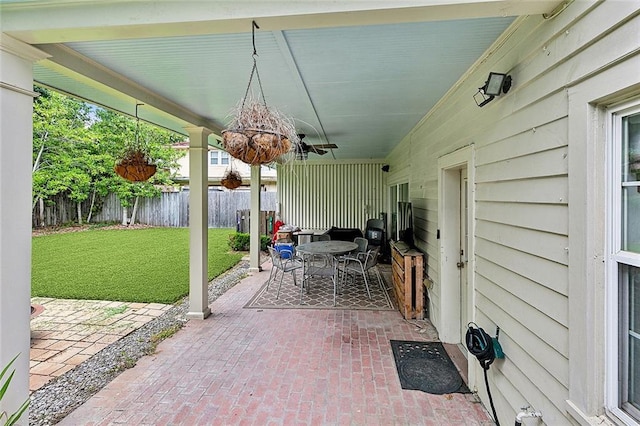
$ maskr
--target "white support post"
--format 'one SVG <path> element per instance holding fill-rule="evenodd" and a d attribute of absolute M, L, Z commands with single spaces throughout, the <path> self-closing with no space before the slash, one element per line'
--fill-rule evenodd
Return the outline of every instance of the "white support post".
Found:
<path fill-rule="evenodd" d="M 41 51 L 0 33 L 0 218 L 0 315 L 0 371 L 19 353 L 18 358 L 11 368 L 15 373 L 8 391 L 0 402 L 0 412 L 14 413 L 29 396 L 30 309 L 31 267 L 31 202 L 32 194 L 33 96 L 33 63 L 46 57 Z M 20 421 L 27 425 L 28 412 L 24 412 Z"/>
<path fill-rule="evenodd" d="M 208 169 L 207 165 L 208 149 L 208 136 L 211 132 L 207 129 L 202 127 L 186 127 L 190 142 L 189 153 L 189 200 L 190 262 L 189 311 L 186 316 L 190 319 L 205 319 L 212 313 L 208 305 Z"/>
<path fill-rule="evenodd" d="M 250 272 L 260 272 L 262 269 L 260 265 L 260 218 L 261 208 L 260 204 L 261 188 L 261 165 L 251 166 L 251 197 L 250 230 Z"/>

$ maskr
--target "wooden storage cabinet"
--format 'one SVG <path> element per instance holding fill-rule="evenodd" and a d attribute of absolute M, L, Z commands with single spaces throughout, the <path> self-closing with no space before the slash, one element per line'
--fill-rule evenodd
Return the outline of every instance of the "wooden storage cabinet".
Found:
<path fill-rule="evenodd" d="M 407 245 L 401 242 L 397 242 L 391 244 L 392 263 L 393 287 L 399 309 L 405 319 L 424 319 L 423 272 L 423 254 L 419 251 L 411 248 Z"/>

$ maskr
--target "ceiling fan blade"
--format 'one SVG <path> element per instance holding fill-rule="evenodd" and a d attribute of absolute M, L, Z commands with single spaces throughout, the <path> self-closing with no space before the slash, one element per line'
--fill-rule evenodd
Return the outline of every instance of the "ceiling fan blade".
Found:
<path fill-rule="evenodd" d="M 329 143 L 331 144 L 316 144 L 308 145 L 316 148 L 327 149 L 336 149 L 339 147 L 335 144 Z"/>
<path fill-rule="evenodd" d="M 308 152 L 311 152 L 319 155 L 323 155 L 327 153 L 327 151 L 314 147 L 316 146 L 310 145 L 308 147 Z"/>
<path fill-rule="evenodd" d="M 298 136 L 300 140 L 299 144 L 303 146 L 306 150 L 309 147 L 313 147 L 323 149 L 336 149 L 339 147 L 335 144 L 331 143 L 322 144 L 324 143 L 316 144 L 307 144 L 304 140 L 305 136 L 306 138 L 306 134 L 302 133 L 300 133 L 296 136 Z"/>
<path fill-rule="evenodd" d="M 319 155 L 325 155 L 328 151 L 324 149 L 330 149 L 330 150 L 336 149 L 339 147 L 335 144 L 330 143 L 326 144 L 308 144 L 304 142 L 305 134 L 303 133 L 299 133 L 298 136 L 300 140 L 296 147 L 296 153 L 301 157 L 305 157 L 306 159 L 305 153 L 313 153 Z M 331 152 L 335 160 L 335 156 L 332 151 Z"/>

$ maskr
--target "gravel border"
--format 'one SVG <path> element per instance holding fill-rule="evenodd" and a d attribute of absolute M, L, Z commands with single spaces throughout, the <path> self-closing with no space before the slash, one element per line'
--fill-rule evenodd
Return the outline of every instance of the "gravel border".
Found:
<path fill-rule="evenodd" d="M 134 366 L 141 357 L 154 353 L 158 341 L 170 336 L 185 324 L 188 310 L 188 296 L 165 313 L 124 337 L 106 347 L 72 370 L 52 380 L 32 394 L 29 409 L 29 425 L 52 425 L 57 423 L 95 394 L 123 371 Z M 231 269 L 210 282 L 208 288 L 208 299 L 210 304 L 246 276 L 249 268 L 249 261 L 242 260 Z"/>

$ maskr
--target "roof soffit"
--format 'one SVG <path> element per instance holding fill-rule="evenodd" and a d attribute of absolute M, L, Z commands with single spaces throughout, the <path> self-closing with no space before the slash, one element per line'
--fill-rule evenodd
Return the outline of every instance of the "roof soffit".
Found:
<path fill-rule="evenodd" d="M 44 1 L 16 1 L 8 2 L 0 0 L 2 31 L 30 44 L 59 43 L 83 41 L 162 37 L 245 32 L 253 20 L 257 20 L 263 30 L 284 30 L 434 21 L 442 20 L 529 15 L 550 12 L 561 1 L 555 0 L 412 0 L 378 1 L 345 0 L 338 2 L 283 2 L 242 0 L 209 2 L 195 1 L 124 1 L 104 0 L 99 2 L 77 1 L 54 2 Z"/>

